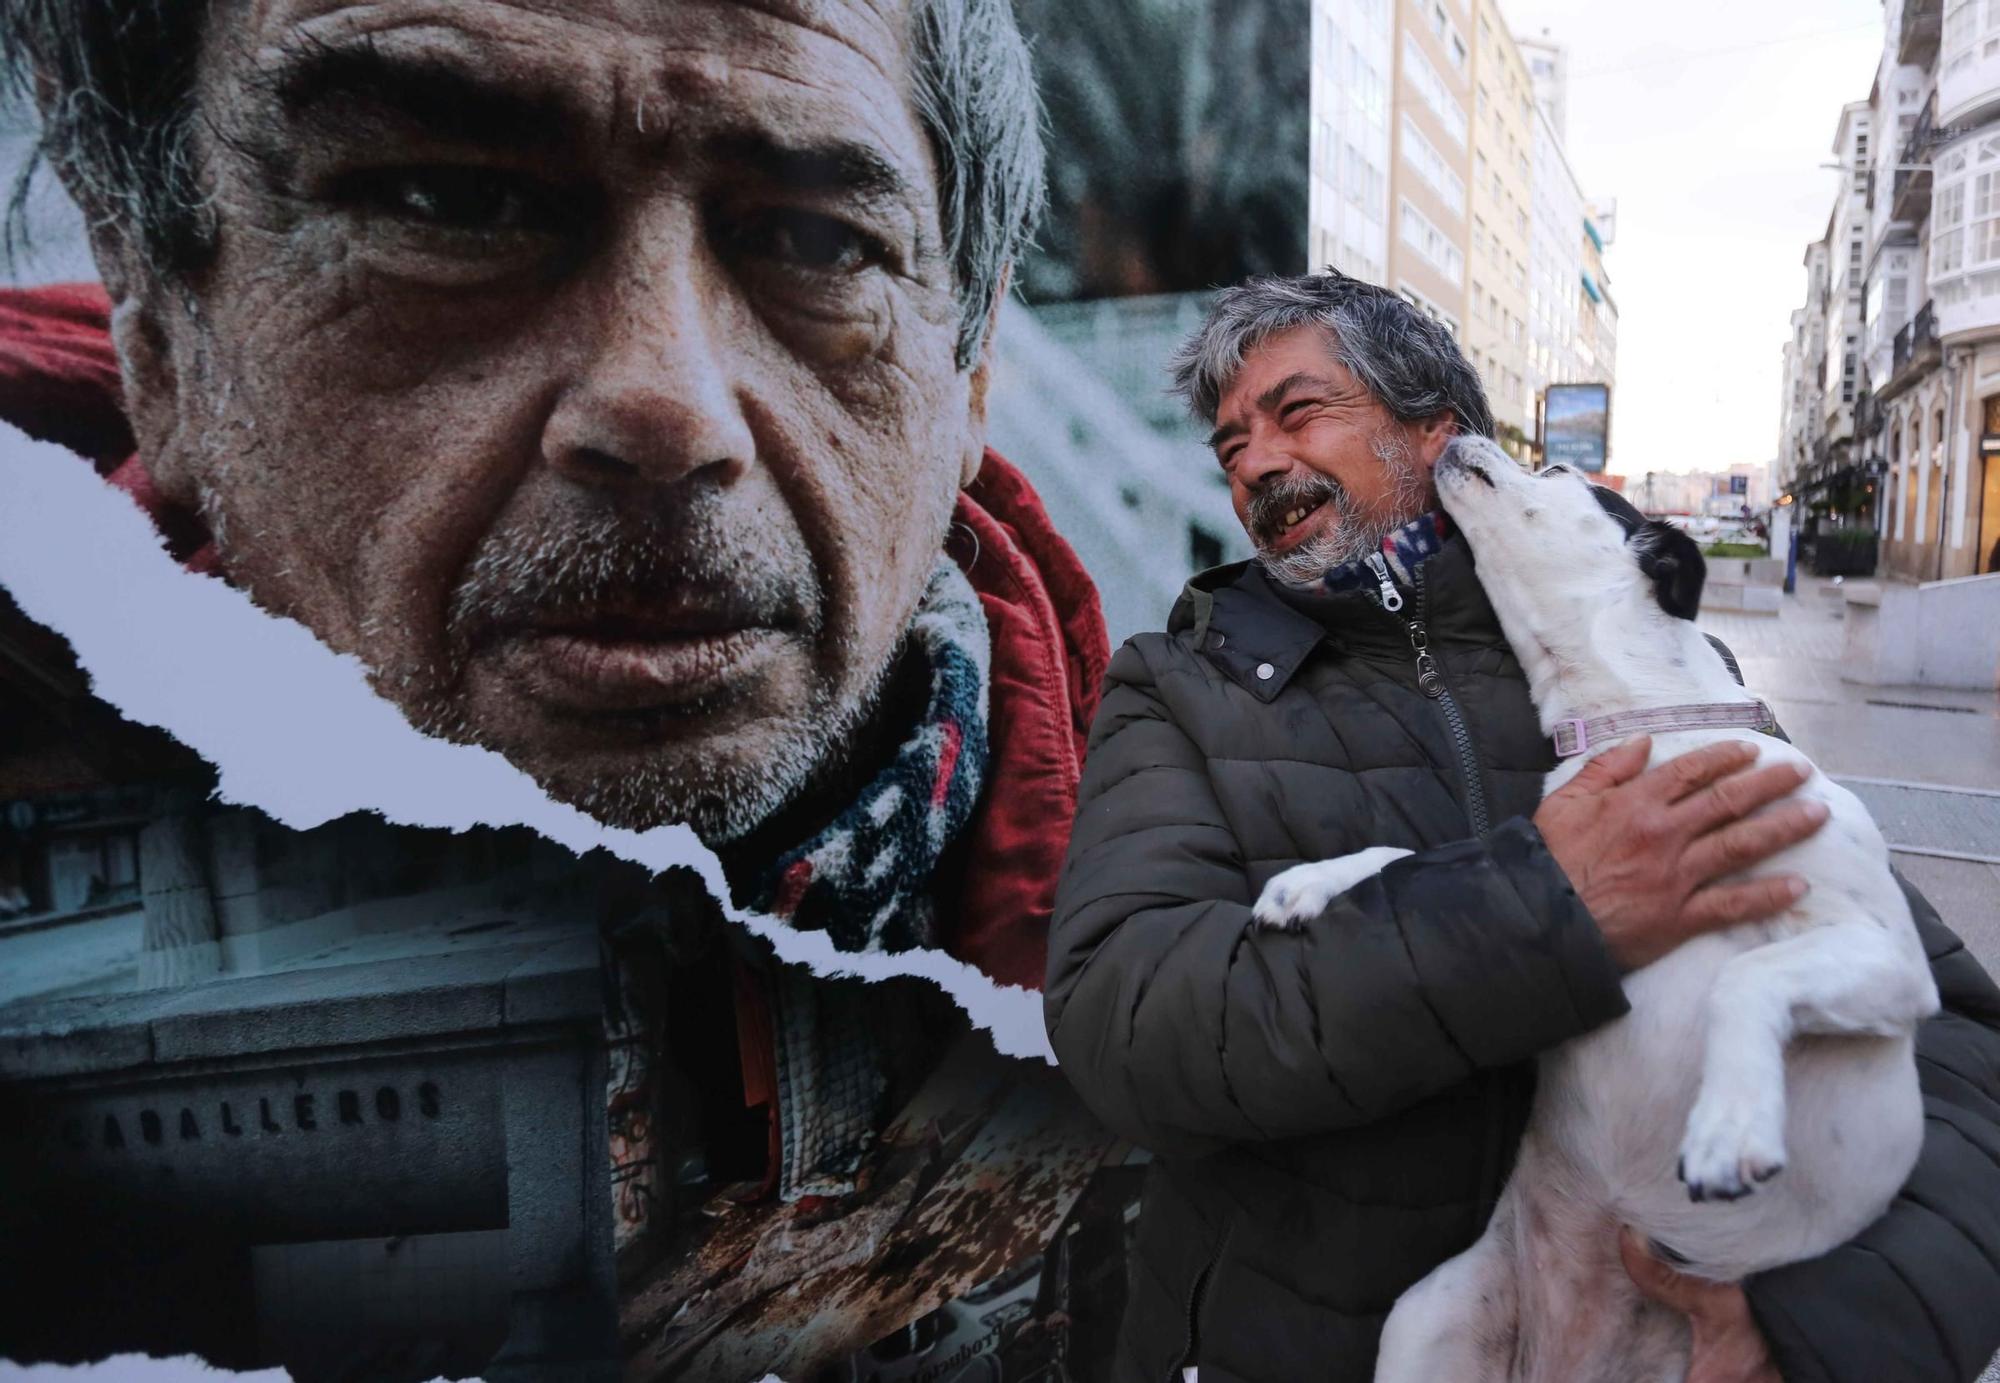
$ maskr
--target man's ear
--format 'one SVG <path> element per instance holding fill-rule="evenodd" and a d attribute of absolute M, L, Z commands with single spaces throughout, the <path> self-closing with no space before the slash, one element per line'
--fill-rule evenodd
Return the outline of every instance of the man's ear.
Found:
<path fill-rule="evenodd" d="M 1417 457 L 1423 468 L 1428 470 L 1435 465 L 1448 445 L 1460 433 L 1454 411 L 1447 410 L 1412 424 Z"/>
<path fill-rule="evenodd" d="M 1644 524 L 1633 533 L 1627 544 L 1635 551 L 1641 572 L 1652 582 L 1656 599 L 1663 611 L 1676 618 L 1693 620 L 1696 616 L 1705 579 L 1705 559 L 1696 540 L 1676 527 L 1659 519 Z"/>
<path fill-rule="evenodd" d="M 183 501 L 190 499 L 188 478 L 175 474 L 172 462 L 179 449 L 168 444 L 177 433 L 180 414 L 180 364 L 176 357 L 168 313 L 177 316 L 187 326 L 186 314 L 169 289 L 144 272 L 128 267 L 119 277 L 119 291 L 113 291 L 109 330 L 119 361 L 127 417 L 139 451 L 155 484 L 168 497 Z M 107 273 L 106 286 L 110 291 L 114 279 Z"/>
<path fill-rule="evenodd" d="M 1010 262 L 1002 268 L 989 309 L 979 351 L 968 378 L 968 417 L 966 443 L 961 466 L 960 489 L 969 487 L 976 478 L 984 460 L 987 431 L 987 396 L 992 374 L 995 335 L 999 313 L 1009 285 L 1012 267 Z"/>

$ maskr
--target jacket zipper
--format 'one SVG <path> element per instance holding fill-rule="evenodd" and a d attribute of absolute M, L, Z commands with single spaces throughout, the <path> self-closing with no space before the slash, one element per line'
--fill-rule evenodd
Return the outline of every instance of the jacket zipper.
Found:
<path fill-rule="evenodd" d="M 1422 567 L 1413 574 L 1415 611 L 1402 618 L 1415 659 L 1419 691 L 1438 703 L 1455 744 L 1466 789 L 1468 814 L 1474 835 L 1483 835 L 1489 827 L 1485 790 L 1470 729 L 1434 655 L 1430 652 L 1425 624 L 1427 590 Z M 1385 559 L 1377 552 L 1364 560 L 1378 580 L 1378 595 L 1383 608 L 1393 614 L 1401 611 L 1405 602 L 1391 579 Z"/>
<path fill-rule="evenodd" d="M 1187 1333 L 1183 1351 L 1169 1378 L 1168 1383 L 1181 1383 L 1185 1368 L 1199 1367 L 1197 1318 L 1200 1304 L 1211 1276 L 1225 1252 L 1235 1227 L 1232 1222 L 1226 1229 L 1213 1255 L 1200 1271 L 1189 1293 L 1186 1309 Z"/>

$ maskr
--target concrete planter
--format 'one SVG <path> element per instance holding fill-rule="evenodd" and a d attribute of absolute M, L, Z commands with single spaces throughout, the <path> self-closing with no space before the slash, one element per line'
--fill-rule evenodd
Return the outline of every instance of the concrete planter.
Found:
<path fill-rule="evenodd" d="M 1846 655 L 1842 679 L 1866 685 L 1904 685 L 1993 692 L 2000 687 L 2000 573 L 1904 587 L 1886 587 L 1876 583 L 1849 583 L 1842 588 L 1846 604 Z"/>

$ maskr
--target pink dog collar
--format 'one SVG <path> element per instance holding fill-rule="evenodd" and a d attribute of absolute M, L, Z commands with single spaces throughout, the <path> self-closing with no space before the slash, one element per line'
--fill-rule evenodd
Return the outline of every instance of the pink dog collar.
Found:
<path fill-rule="evenodd" d="M 1592 718 L 1570 718 L 1556 722 L 1550 735 L 1559 760 L 1578 756 L 1617 740 L 1639 734 L 1701 729 L 1744 728 L 1770 733 L 1776 729 L 1776 719 L 1767 704 L 1760 700 L 1753 702 L 1694 704 L 1652 708 Z"/>

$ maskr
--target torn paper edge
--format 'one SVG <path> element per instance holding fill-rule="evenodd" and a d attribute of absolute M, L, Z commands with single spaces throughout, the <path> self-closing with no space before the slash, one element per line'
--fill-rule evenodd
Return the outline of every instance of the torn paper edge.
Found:
<path fill-rule="evenodd" d="M 534 781 L 494 751 L 425 736 L 369 686 L 358 659 L 335 653 L 294 620 L 269 614 L 224 581 L 187 572 L 171 557 L 147 515 L 74 453 L 0 423 L 0 580 L 28 617 L 66 637 L 97 696 L 131 720 L 166 731 L 216 768 L 218 800 L 257 809 L 291 829 L 306 830 L 358 811 L 375 811 L 391 824 L 462 831 L 477 826 L 525 826 L 579 854 L 599 848 L 657 873 L 680 865 L 695 869 L 731 920 L 770 942 L 779 959 L 830 978 L 923 978 L 945 990 L 1004 1055 L 1053 1061 L 1039 992 L 998 982 L 935 948 L 891 953 L 838 951 L 824 931 L 799 931 L 774 918 L 734 908 L 717 857 L 684 825 L 637 831 L 613 828 L 548 797 Z"/>
<path fill-rule="evenodd" d="M 191 1355 L 163 1359 L 136 1354 L 121 1354 L 93 1363 L 74 1365 L 52 1364 L 22 1365 L 0 1360 L 0 1383 L 213 1383 L 224 1378 L 239 1383 L 291 1383 L 291 1374 L 281 1367 L 243 1373 L 217 1368 Z M 777 1375 L 766 1375 L 759 1383 L 785 1383 Z M 481 1383 L 476 1378 L 462 1383 Z M 433 1383 L 446 1383 L 441 1377 Z"/>
<path fill-rule="evenodd" d="M 157 1358 L 139 1354 L 120 1354 L 92 1363 L 72 1365 L 46 1363 L 23 1365 L 0 1360 L 0 1383 L 216 1383 L 224 1379 L 239 1383 L 291 1383 L 291 1375 L 283 1368 L 262 1369 L 251 1372 L 238 1372 L 213 1366 L 193 1355 Z"/>

